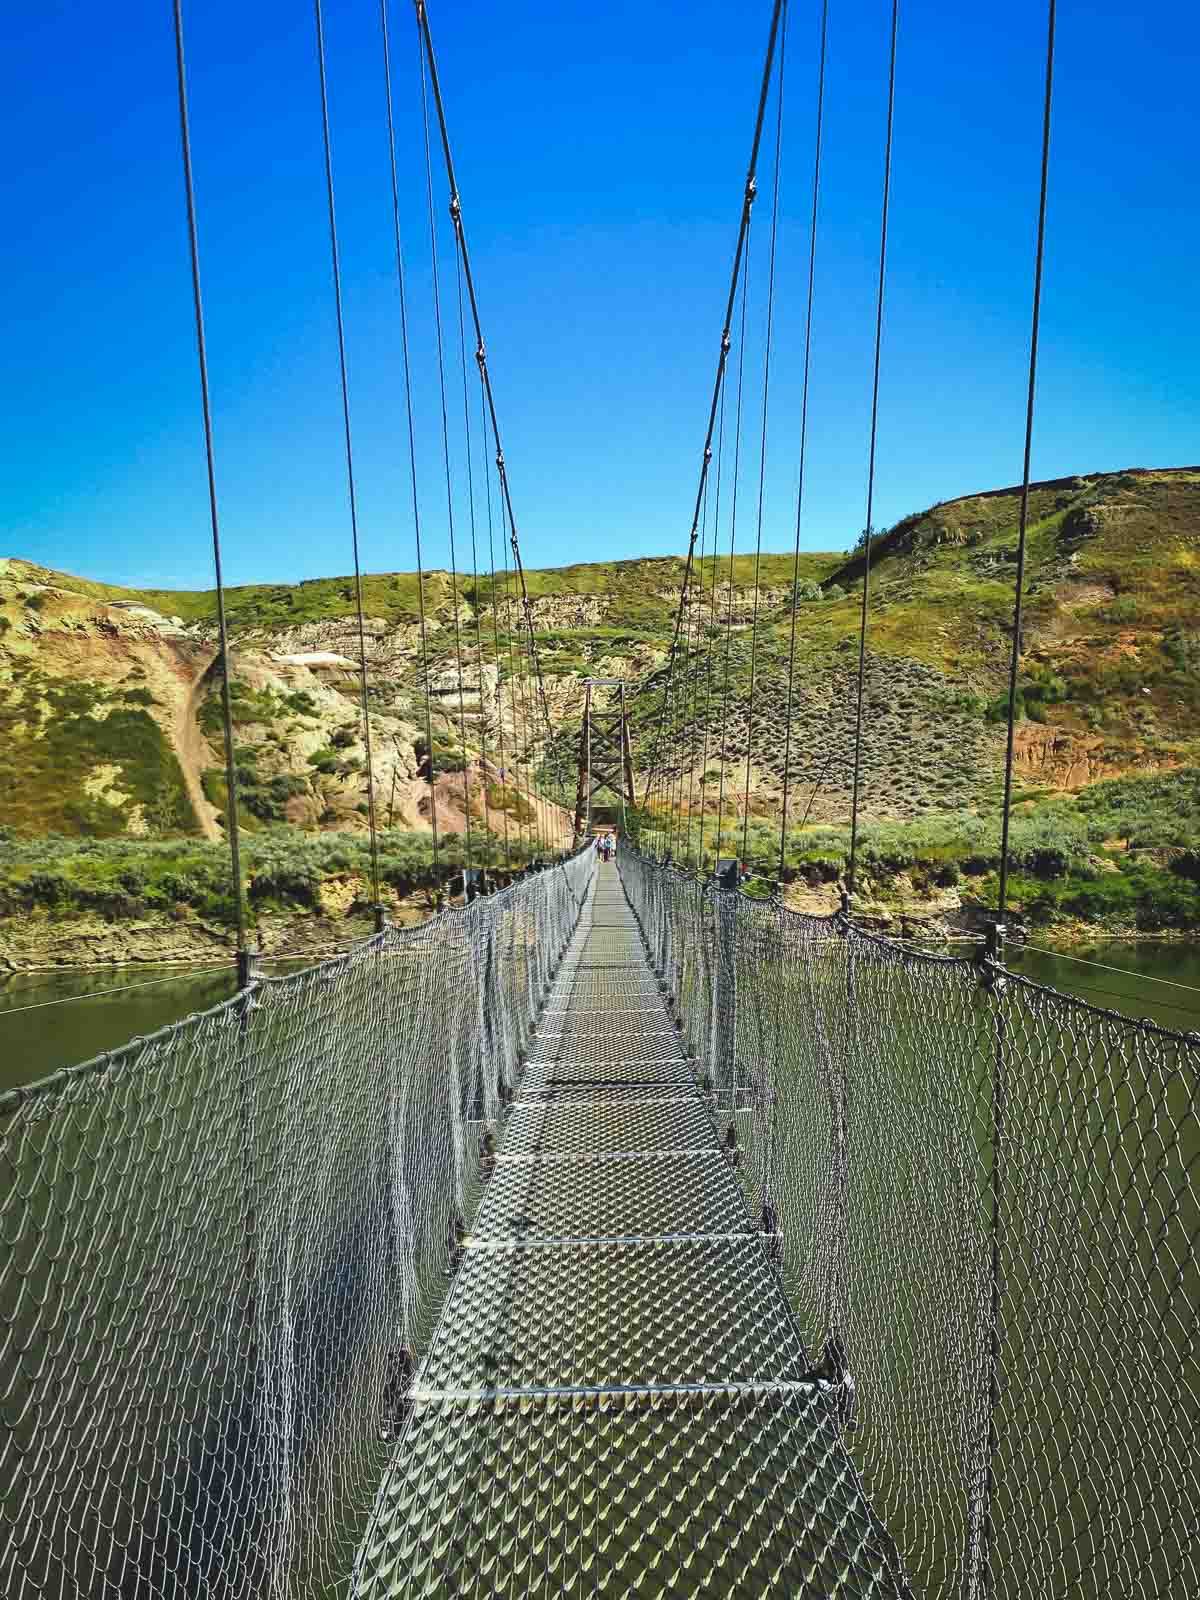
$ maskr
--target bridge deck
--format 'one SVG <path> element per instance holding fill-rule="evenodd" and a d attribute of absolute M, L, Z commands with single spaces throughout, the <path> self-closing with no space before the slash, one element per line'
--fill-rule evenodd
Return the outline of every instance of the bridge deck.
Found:
<path fill-rule="evenodd" d="M 555 982 L 464 1256 L 413 1392 L 414 1407 L 380 1490 L 358 1563 L 353 1594 L 362 1597 L 524 1597 L 901 1595 L 844 1446 L 830 1399 L 810 1378 L 803 1342 L 735 1174 L 719 1148 L 717 1123 L 691 1072 L 613 867 L 600 866 L 598 883 Z"/>

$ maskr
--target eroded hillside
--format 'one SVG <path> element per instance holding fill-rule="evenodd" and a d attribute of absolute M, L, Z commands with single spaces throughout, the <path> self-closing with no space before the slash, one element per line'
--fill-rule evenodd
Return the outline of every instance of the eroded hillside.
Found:
<path fill-rule="evenodd" d="M 685 804 L 741 808 L 750 743 L 750 810 L 761 817 L 778 811 L 783 784 L 793 587 L 790 555 L 762 558 L 755 645 L 753 560 L 699 564 L 662 744 L 655 733 L 683 563 L 677 558 L 582 565 L 527 574 L 553 738 L 547 744 L 535 686 L 520 652 L 520 615 L 506 581 L 426 574 L 424 598 L 439 825 L 454 833 L 470 814 L 490 823 L 520 810 L 519 789 L 531 774 L 545 796 L 568 802 L 584 675 L 615 677 L 644 686 L 636 699 L 636 761 L 642 777 L 655 762 L 681 777 Z M 0 566 L 0 822 L 21 834 L 218 833 L 224 794 L 212 595 L 116 589 L 9 560 Z M 1200 469 L 1118 472 L 1036 485 L 1032 499 L 1018 753 L 1022 776 L 1035 787 L 1074 790 L 1103 778 L 1200 762 Z M 873 541 L 863 800 L 868 817 L 899 820 L 932 810 L 971 810 L 993 798 L 999 769 L 1019 496 L 1011 489 L 960 498 L 906 519 Z M 333 577 L 301 584 L 234 588 L 228 595 L 238 778 L 248 825 L 350 831 L 366 827 L 366 757 L 359 700 L 357 617 L 351 580 Z M 852 775 L 854 687 L 862 559 L 805 554 L 795 594 L 797 647 L 791 698 L 791 783 L 817 820 L 844 817 Z M 376 794 L 384 821 L 399 829 L 431 826 L 417 580 L 411 573 L 366 578 L 366 645 Z"/>

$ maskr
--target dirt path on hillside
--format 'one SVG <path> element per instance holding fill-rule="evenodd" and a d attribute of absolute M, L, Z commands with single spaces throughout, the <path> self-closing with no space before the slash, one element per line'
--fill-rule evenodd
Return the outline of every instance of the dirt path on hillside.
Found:
<path fill-rule="evenodd" d="M 205 692 L 204 683 L 207 672 L 219 654 L 214 648 L 187 695 L 179 701 L 176 712 L 173 739 L 187 794 L 204 836 L 208 841 L 219 842 L 224 836 L 218 821 L 219 812 L 204 796 L 201 774 L 212 762 L 212 754 L 199 726 L 198 717 L 199 706 Z"/>

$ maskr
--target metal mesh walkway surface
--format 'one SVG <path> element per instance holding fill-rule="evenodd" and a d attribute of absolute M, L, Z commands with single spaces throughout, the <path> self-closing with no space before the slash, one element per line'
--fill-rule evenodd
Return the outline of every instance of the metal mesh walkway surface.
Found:
<path fill-rule="evenodd" d="M 486 1186 L 360 1549 L 353 1584 L 356 1597 L 563 1596 L 898 1596 L 907 1594 L 889 1541 L 874 1520 L 840 1434 L 837 1408 L 826 1386 L 815 1379 L 764 1238 L 721 1142 L 721 1131 L 680 1038 L 614 866 L 604 865 L 552 987 Z"/>

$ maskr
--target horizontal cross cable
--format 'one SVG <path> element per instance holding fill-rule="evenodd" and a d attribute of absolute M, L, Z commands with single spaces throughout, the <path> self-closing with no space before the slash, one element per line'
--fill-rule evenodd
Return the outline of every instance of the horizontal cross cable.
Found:
<path fill-rule="evenodd" d="M 535 1400 L 552 1401 L 568 1399 L 601 1400 L 612 1398 L 643 1398 L 754 1395 L 775 1393 L 780 1395 L 828 1393 L 835 1387 L 826 1379 L 813 1376 L 791 1380 L 735 1380 L 719 1382 L 571 1385 L 567 1386 L 430 1389 L 416 1388 L 409 1393 L 413 1403 L 480 1403 Z"/>
<path fill-rule="evenodd" d="M 629 1161 L 633 1162 L 685 1158 L 725 1159 L 725 1151 L 715 1148 L 669 1149 L 632 1152 L 628 1151 L 572 1152 L 552 1152 L 531 1154 L 507 1155 L 502 1152 L 497 1155 L 497 1161 L 508 1164 L 534 1165 L 544 1163 L 565 1163 L 572 1162 L 581 1164 Z"/>
<path fill-rule="evenodd" d="M 605 1235 L 581 1236 L 540 1235 L 502 1240 L 486 1240 L 468 1236 L 463 1242 L 464 1249 L 498 1252 L 517 1251 L 527 1248 L 554 1248 L 566 1246 L 617 1248 L 659 1244 L 744 1241 L 762 1237 L 749 1224 L 745 1230 L 736 1232 Z"/>

